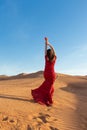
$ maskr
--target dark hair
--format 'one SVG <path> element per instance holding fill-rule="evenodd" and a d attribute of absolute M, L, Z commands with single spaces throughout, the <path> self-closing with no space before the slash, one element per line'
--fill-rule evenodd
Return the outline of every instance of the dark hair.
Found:
<path fill-rule="evenodd" d="M 47 56 L 49 59 L 49 61 L 52 61 L 55 55 L 53 51 L 50 49 L 48 49 L 47 52 Z"/>

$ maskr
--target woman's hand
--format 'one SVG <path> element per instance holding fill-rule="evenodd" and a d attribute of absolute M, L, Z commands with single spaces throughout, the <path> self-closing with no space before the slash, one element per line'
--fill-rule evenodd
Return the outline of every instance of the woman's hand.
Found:
<path fill-rule="evenodd" d="M 48 39 L 49 38 L 45 37 L 45 43 L 48 44 Z"/>
<path fill-rule="evenodd" d="M 45 39 L 46 43 L 48 40 L 48 38 L 46 36 Z"/>

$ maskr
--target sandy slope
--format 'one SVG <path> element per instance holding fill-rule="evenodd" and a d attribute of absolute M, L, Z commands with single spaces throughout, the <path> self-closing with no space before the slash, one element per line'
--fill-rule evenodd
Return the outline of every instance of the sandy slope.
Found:
<path fill-rule="evenodd" d="M 34 102 L 31 96 L 31 89 L 37 87 L 42 83 L 44 79 L 43 80 L 42 72 L 37 72 L 39 73 L 27 74 L 21 74 L 16 76 L 8 77 L 0 77 L 0 130 L 87 130 L 87 76 L 72 76 L 60 74 L 58 74 L 58 78 L 56 79 L 55 86 L 55 91 L 53 99 L 54 99 L 54 103 L 52 107 L 43 106 L 38 104 Z"/>

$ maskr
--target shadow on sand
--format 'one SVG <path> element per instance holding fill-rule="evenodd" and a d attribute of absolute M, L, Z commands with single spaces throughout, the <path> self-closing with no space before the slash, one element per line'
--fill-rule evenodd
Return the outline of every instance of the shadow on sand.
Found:
<path fill-rule="evenodd" d="M 77 117 L 78 120 L 77 121 L 80 126 L 79 128 L 81 128 L 78 130 L 84 130 L 82 129 L 87 130 L 87 81 L 86 83 L 82 84 L 84 83 L 78 83 L 80 84 L 77 83 L 73 84 L 75 83 L 69 84 L 65 87 L 61 88 L 60 89 L 67 92 L 72 93 L 74 94 L 77 100 L 76 110 L 75 110 Z"/>
<path fill-rule="evenodd" d="M 80 83 L 80 85 L 74 84 L 76 85 L 70 84 L 65 87 L 60 88 L 61 90 L 66 91 L 72 93 L 77 95 L 75 96 L 87 96 L 87 86 L 86 85 L 82 86 Z"/>
<path fill-rule="evenodd" d="M 19 96 L 21 97 L 14 95 L 10 95 L 0 94 L 0 98 L 2 98 L 14 100 L 24 101 L 34 103 L 36 102 L 32 99 L 27 99 L 27 97 L 23 97 Z"/>

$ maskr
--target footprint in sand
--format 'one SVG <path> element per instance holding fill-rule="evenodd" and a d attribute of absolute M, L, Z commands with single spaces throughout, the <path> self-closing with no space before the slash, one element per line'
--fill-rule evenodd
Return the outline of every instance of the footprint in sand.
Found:
<path fill-rule="evenodd" d="M 44 129 L 43 128 L 45 129 L 46 128 L 48 130 L 60 130 L 58 128 L 51 126 L 50 125 L 51 122 L 59 121 L 53 117 L 52 118 L 49 114 L 39 113 L 38 116 L 34 116 L 33 118 L 35 122 L 34 124 L 33 122 L 33 125 L 40 129 Z M 32 130 L 30 127 L 26 130 Z M 45 128 L 44 127 L 45 125 Z"/>
<path fill-rule="evenodd" d="M 27 125 L 27 130 L 31 130 L 33 129 L 29 126 L 31 125 Z"/>
<path fill-rule="evenodd" d="M 4 116 L 2 119 L 3 122 L 8 122 L 13 124 L 17 124 L 17 120 L 15 119 L 13 119 L 13 117 Z"/>
<path fill-rule="evenodd" d="M 53 117 L 52 117 L 48 114 L 39 113 L 38 119 L 39 118 L 45 123 L 56 121 L 59 121 Z"/>
<path fill-rule="evenodd" d="M 43 123 L 47 123 L 47 121 L 48 123 L 47 118 L 50 118 L 50 115 L 48 114 L 39 113 L 39 114 L 38 118 L 42 120 Z"/>
<path fill-rule="evenodd" d="M 50 126 L 50 129 L 53 130 L 58 130 L 60 129 Z"/>
<path fill-rule="evenodd" d="M 7 121 L 8 120 L 8 116 L 4 116 L 6 117 L 3 117 L 2 121 Z"/>
<path fill-rule="evenodd" d="M 16 122 L 12 119 L 8 121 L 11 123 L 13 123 Z"/>

